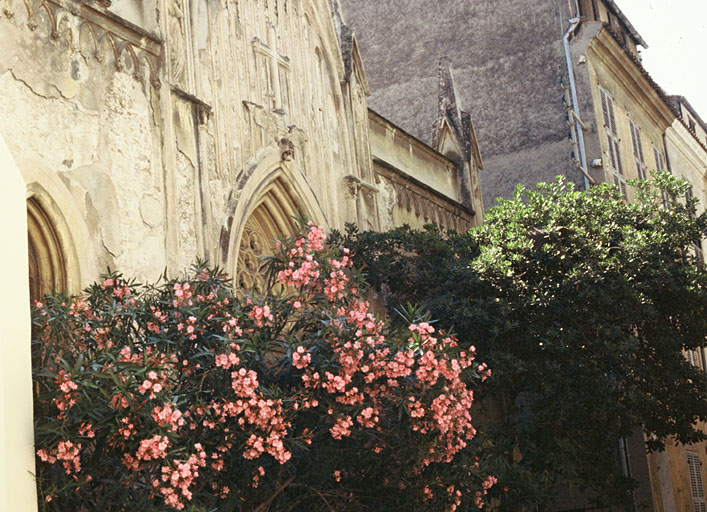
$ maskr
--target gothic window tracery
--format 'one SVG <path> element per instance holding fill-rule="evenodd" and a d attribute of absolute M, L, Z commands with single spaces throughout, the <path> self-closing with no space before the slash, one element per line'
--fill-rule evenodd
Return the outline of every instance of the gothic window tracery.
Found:
<path fill-rule="evenodd" d="M 245 223 L 239 246 L 236 268 L 236 285 L 240 293 L 260 293 L 265 292 L 267 287 L 265 258 L 273 253 L 273 247 L 275 240 L 282 236 L 290 236 L 296 231 L 296 223 L 295 218 L 303 217 L 303 211 L 294 197 L 289 186 L 281 179 L 276 179 L 271 185 L 263 198 Z"/>
<path fill-rule="evenodd" d="M 261 227 L 255 219 L 251 218 L 246 224 L 242 237 L 239 250 L 237 284 L 239 290 L 261 293 L 265 291 L 266 286 L 265 279 L 265 270 L 263 267 L 263 259 L 269 252 L 270 245 Z"/>

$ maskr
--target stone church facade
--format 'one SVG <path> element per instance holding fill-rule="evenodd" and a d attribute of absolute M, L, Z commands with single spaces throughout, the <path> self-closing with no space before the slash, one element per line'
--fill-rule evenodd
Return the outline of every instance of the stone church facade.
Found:
<path fill-rule="evenodd" d="M 447 63 L 440 66 L 437 108 L 434 143 L 421 142 L 367 107 L 368 86 L 355 35 L 345 23 L 335 0 L 0 0 L 0 203 L 4 221 L 0 231 L 5 244 L 6 292 L 0 302 L 0 347 L 0 510 L 34 510 L 32 415 L 29 355 L 29 302 L 52 290 L 79 291 L 109 266 L 142 280 L 154 280 L 165 271 L 175 276 L 200 257 L 226 269 L 241 288 L 257 289 L 263 285 L 257 258 L 267 253 L 271 239 L 294 230 L 293 217 L 307 217 L 331 230 L 352 221 L 367 229 L 386 229 L 406 222 L 414 226 L 430 223 L 461 231 L 481 222 L 483 207 L 478 175 L 482 164 L 471 118 L 462 110 Z"/>

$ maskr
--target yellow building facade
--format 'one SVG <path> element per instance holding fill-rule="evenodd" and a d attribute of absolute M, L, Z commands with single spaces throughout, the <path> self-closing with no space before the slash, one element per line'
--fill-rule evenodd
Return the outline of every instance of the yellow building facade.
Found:
<path fill-rule="evenodd" d="M 573 128 L 573 137 L 579 154 L 579 137 L 583 140 L 588 181 L 595 183 L 606 182 L 617 184 L 630 202 L 632 195 L 630 187 L 626 187 L 626 180 L 646 178 L 652 169 L 665 170 L 690 182 L 692 189 L 688 195 L 699 199 L 698 210 L 704 211 L 707 200 L 707 133 L 704 123 L 684 98 L 669 96 L 650 76 L 642 66 L 638 46 L 648 47 L 613 1 L 590 1 L 578 1 L 577 23 L 570 39 L 571 65 L 575 74 L 578 102 L 569 102 L 576 110 L 579 120 Z M 646 454 L 643 432 L 637 432 L 630 439 L 619 440 L 619 458 L 627 474 L 639 483 L 633 500 L 637 509 L 657 512 L 700 511 L 706 508 L 704 490 L 707 485 L 707 443 L 685 446 L 669 442 L 664 451 Z M 703 370 L 707 369 L 705 350 L 685 354 L 690 361 Z M 694 249 L 702 253 L 703 240 Z"/>

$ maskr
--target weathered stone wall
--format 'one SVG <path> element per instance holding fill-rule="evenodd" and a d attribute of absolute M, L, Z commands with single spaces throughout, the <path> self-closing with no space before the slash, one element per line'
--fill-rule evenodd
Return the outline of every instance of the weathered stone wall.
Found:
<path fill-rule="evenodd" d="M 358 53 L 357 43 L 324 0 L 279 0 L 214 3 L 206 0 L 115 0 L 106 10 L 97 3 L 74 0 L 1 0 L 0 37 L 0 129 L 25 175 L 40 183 L 34 191 L 51 204 L 55 195 L 67 196 L 78 221 L 66 226 L 64 250 L 76 254 L 70 265 L 94 269 L 75 280 L 84 283 L 96 278 L 95 269 L 117 268 L 141 278 L 154 279 L 166 268 L 172 273 L 182 271 L 199 256 L 235 272 L 241 235 L 248 219 L 261 204 L 273 204 L 270 216 L 304 215 L 333 228 L 352 220 L 372 229 L 380 226 L 369 145 L 366 77 Z M 76 251 L 76 229 L 89 233 L 91 252 Z M 288 185 L 287 200 L 276 199 L 275 181 L 282 178 Z M 352 195 L 351 178 L 365 185 Z M 457 190 L 442 190 L 453 201 Z M 69 281 L 74 291 L 80 283 Z"/>
<path fill-rule="evenodd" d="M 492 206 L 496 196 L 510 197 L 517 183 L 531 185 L 563 173 L 580 182 L 579 173 L 571 162 L 571 146 L 561 83 L 567 74 L 561 40 L 568 25 L 567 1 L 551 0 L 498 2 L 493 0 L 442 0 L 438 2 L 419 0 L 402 0 L 394 2 L 372 2 L 365 0 L 342 0 L 345 18 L 358 33 L 372 92 L 370 103 L 374 109 L 415 136 L 428 141 L 436 112 L 435 99 L 437 63 L 442 56 L 449 57 L 459 90 L 474 121 L 484 161 L 484 169 L 481 174 L 485 205 Z"/>
<path fill-rule="evenodd" d="M 128 73 L 116 71 L 115 57 L 108 41 L 97 49 L 82 20 L 63 10 L 47 11 L 40 9 L 28 11 L 21 2 L 14 2 L 13 17 L 0 19 L 0 130 L 25 177 L 39 182 L 49 201 L 64 193 L 71 196 L 85 226 L 72 226 L 73 230 L 87 229 L 94 241 L 92 254 L 79 254 L 80 258 L 96 258 L 98 268 L 125 268 L 141 277 L 156 277 L 165 266 L 163 216 L 162 208 L 150 205 L 164 202 L 159 125 L 159 113 L 155 111 L 155 98 L 148 79 L 137 80 Z"/>

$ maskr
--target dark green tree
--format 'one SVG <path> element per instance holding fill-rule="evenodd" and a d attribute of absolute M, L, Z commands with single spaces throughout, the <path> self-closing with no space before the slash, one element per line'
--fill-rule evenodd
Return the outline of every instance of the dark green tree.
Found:
<path fill-rule="evenodd" d="M 697 214 L 695 201 L 686 197 L 687 184 L 666 173 L 655 173 L 653 180 L 633 183 L 633 200 L 627 204 L 616 188 L 605 184 L 580 192 L 560 179 L 532 190 L 518 188 L 513 200 L 502 200 L 487 212 L 484 225 L 464 234 L 445 234 L 430 226 L 422 232 L 403 228 L 387 233 L 359 233 L 352 226 L 342 238 L 356 252 L 371 284 L 381 291 L 390 310 L 408 302 L 422 304 L 446 328 L 454 328 L 463 343 L 475 344 L 481 360 L 487 361 L 494 372 L 479 412 L 484 434 L 476 439 L 499 464 L 499 495 L 502 510 L 545 509 L 562 486 L 578 486 L 604 505 L 626 503 L 632 483 L 623 476 L 617 460 L 617 441 L 643 429 L 649 436 L 648 449 L 659 449 L 668 439 L 690 444 L 707 438 L 699 423 L 707 420 L 707 379 L 704 372 L 687 361 L 685 352 L 704 346 L 707 333 L 707 273 L 694 248 L 707 233 L 707 215 Z"/>

